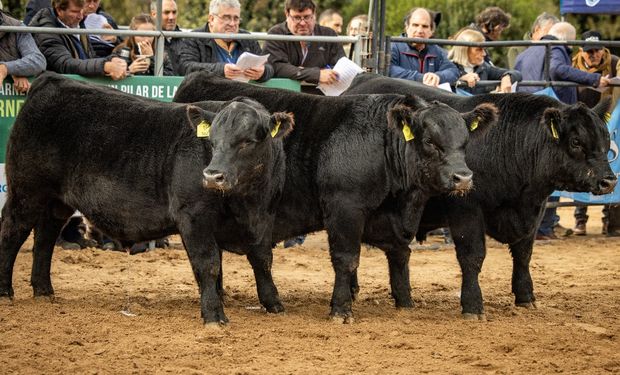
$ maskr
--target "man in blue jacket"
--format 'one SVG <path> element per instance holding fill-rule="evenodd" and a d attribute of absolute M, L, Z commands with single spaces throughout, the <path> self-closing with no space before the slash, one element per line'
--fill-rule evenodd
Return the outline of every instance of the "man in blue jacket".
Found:
<path fill-rule="evenodd" d="M 421 82 L 430 86 L 436 86 L 443 82 L 453 84 L 459 78 L 459 72 L 456 66 L 448 59 L 446 51 L 439 46 L 422 44 L 410 44 L 401 42 L 392 44 L 391 55 L 390 77 L 407 79 Z M 413 8 L 405 18 L 405 31 L 403 35 L 412 38 L 431 38 L 436 26 L 430 11 L 424 8 Z"/>

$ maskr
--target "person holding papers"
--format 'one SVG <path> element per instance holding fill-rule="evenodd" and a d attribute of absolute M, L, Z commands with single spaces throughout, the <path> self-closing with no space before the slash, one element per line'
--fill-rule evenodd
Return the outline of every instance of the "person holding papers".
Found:
<path fill-rule="evenodd" d="M 265 81 L 273 77 L 273 67 L 267 63 L 244 69 L 237 66 L 238 59 L 245 51 L 257 55 L 261 55 L 261 48 L 256 40 L 208 39 L 187 38 L 183 41 L 183 45 L 180 49 L 179 62 L 180 73 L 184 75 L 196 71 L 209 71 L 221 76 L 231 79 Z M 194 32 L 204 32 L 233 34 L 249 32 L 238 28 L 241 22 L 240 13 L 240 4 L 238 0 L 211 0 L 209 9 L 208 23 L 202 28 L 194 30 Z"/>
<path fill-rule="evenodd" d="M 293 41 L 276 41 L 270 40 L 265 43 L 264 53 L 269 53 L 269 61 L 274 67 L 276 77 L 287 78 L 314 84 L 334 84 L 338 79 L 338 74 L 332 69 L 341 57 L 345 56 L 344 50 L 341 43 Z M 285 4 L 286 21 L 274 26 L 269 30 L 267 34 L 306 36 L 338 36 L 334 30 L 317 24 L 315 15 L 316 5 L 312 0 L 287 0 Z M 302 85 L 302 91 L 321 94 L 318 90 Z"/>

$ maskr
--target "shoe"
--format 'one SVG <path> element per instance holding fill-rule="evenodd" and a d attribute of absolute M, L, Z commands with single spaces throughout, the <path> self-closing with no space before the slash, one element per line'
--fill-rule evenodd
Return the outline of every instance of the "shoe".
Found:
<path fill-rule="evenodd" d="M 164 249 L 168 247 L 169 247 L 169 241 L 167 237 L 161 239 L 159 239 L 155 241 L 155 247 L 158 248 Z"/>
<path fill-rule="evenodd" d="M 78 243 L 61 240 L 57 242 L 57 245 L 61 247 L 62 249 L 67 250 L 80 250 L 82 249 L 80 245 Z"/>
<path fill-rule="evenodd" d="M 114 243 L 112 242 L 105 242 L 101 247 L 101 249 L 106 250 L 116 250 L 116 247 Z"/>
<path fill-rule="evenodd" d="M 604 234 L 608 237 L 620 237 L 620 230 L 609 230 Z"/>
<path fill-rule="evenodd" d="M 573 229 L 573 233 L 578 236 L 585 236 L 586 234 L 586 222 L 578 221 Z"/>
<path fill-rule="evenodd" d="M 135 243 L 129 250 L 129 254 L 132 255 L 138 254 L 141 253 L 148 251 L 148 242 L 138 242 L 140 243 Z"/>
<path fill-rule="evenodd" d="M 535 239 L 535 240 L 540 241 L 558 240 L 559 238 L 553 233 L 546 235 L 538 233 L 537 232 Z"/>
<path fill-rule="evenodd" d="M 290 248 L 293 247 L 297 245 L 297 239 L 295 238 L 290 238 L 292 239 L 285 240 L 283 245 L 285 249 L 286 248 Z"/>
<path fill-rule="evenodd" d="M 574 230 L 569 228 L 564 227 L 558 223 L 554 227 L 554 233 L 556 236 L 567 237 L 573 234 L 574 232 Z"/>

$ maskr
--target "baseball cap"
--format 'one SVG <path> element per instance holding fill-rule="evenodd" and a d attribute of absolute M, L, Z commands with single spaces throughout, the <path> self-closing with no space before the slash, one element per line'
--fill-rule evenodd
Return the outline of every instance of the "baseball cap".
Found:
<path fill-rule="evenodd" d="M 585 41 L 599 41 L 603 39 L 601 34 L 599 32 L 595 31 L 589 31 L 582 33 L 582 39 Z M 599 45 L 588 45 L 583 47 L 584 52 L 585 51 L 598 50 L 605 48 L 603 46 Z"/>

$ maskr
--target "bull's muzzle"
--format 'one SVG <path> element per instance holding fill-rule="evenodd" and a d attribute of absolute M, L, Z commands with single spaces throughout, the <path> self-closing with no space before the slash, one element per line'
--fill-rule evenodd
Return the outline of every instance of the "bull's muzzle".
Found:
<path fill-rule="evenodd" d="M 454 173 L 452 177 L 452 181 L 454 185 L 453 193 L 459 195 L 464 195 L 468 193 L 472 189 L 473 185 L 473 173 L 470 171 L 462 171 L 460 172 Z"/>
<path fill-rule="evenodd" d="M 602 179 L 598 182 L 597 189 L 594 193 L 594 194 L 598 195 L 602 195 L 610 193 L 613 191 L 617 183 L 617 178 L 614 176 L 616 175 L 612 175 Z"/>
<path fill-rule="evenodd" d="M 214 189 L 224 191 L 230 190 L 232 188 L 232 184 L 229 178 L 227 178 L 226 174 L 220 171 L 205 169 L 203 172 L 203 178 L 204 186 L 209 189 Z"/>

